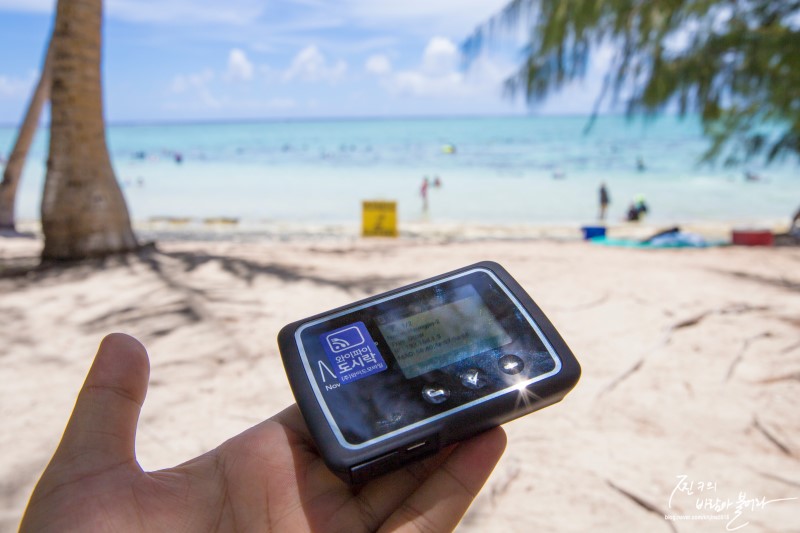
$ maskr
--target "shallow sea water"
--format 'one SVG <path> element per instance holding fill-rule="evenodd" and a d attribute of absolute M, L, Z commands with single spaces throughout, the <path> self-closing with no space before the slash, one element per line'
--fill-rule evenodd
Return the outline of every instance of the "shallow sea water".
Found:
<path fill-rule="evenodd" d="M 706 144 L 696 120 L 664 117 L 646 124 L 621 117 L 600 117 L 588 135 L 583 133 L 587 117 L 518 117 L 494 118 L 294 121 L 236 123 L 109 126 L 108 135 L 113 162 L 135 220 L 147 221 L 155 217 L 191 218 L 232 217 L 243 223 L 358 223 L 361 200 L 397 200 L 400 222 L 506 224 L 584 224 L 596 219 L 599 183 L 606 181 L 611 194 L 609 221 L 620 221 L 633 197 L 643 194 L 650 208 L 649 221 L 660 224 L 734 220 L 743 223 L 787 219 L 800 205 L 800 168 L 794 159 L 765 168 L 757 164 L 733 169 L 697 165 Z M 46 132 L 40 132 L 26 167 L 18 201 L 18 219 L 38 219 L 46 156 Z M 442 187 L 428 189 L 428 212 L 423 210 L 420 188 L 424 176 L 441 178 Z M 8 153 L 15 129 L 0 127 L 0 146 Z M 763 177 L 758 183 L 743 179 L 746 170 Z M 646 169 L 637 169 L 639 158 Z"/>

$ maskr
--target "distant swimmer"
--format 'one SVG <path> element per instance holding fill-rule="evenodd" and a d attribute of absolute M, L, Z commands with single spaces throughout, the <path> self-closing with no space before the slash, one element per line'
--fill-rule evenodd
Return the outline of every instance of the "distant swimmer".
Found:
<path fill-rule="evenodd" d="M 564 179 L 566 178 L 566 174 L 563 170 L 559 169 L 556 169 L 552 174 L 552 178 L 558 180 Z"/>
<path fill-rule="evenodd" d="M 744 175 L 745 177 L 745 181 L 750 182 L 760 182 L 765 181 L 763 177 L 756 173 L 750 170 L 746 171 Z"/>
<path fill-rule="evenodd" d="M 457 150 L 455 145 L 453 144 L 446 144 L 442 146 L 442 152 L 446 154 L 456 154 Z"/>
<path fill-rule="evenodd" d="M 177 164 L 181 164 L 183 161 L 183 157 L 182 153 L 178 152 L 174 152 L 173 156 L 174 160 Z"/>
<path fill-rule="evenodd" d="M 646 166 L 642 157 L 638 155 L 636 163 L 636 167 L 639 172 L 643 172 L 646 170 Z"/>

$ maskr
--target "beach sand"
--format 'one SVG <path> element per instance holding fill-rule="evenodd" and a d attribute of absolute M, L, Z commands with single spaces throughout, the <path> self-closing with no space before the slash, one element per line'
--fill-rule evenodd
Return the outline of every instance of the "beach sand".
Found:
<path fill-rule="evenodd" d="M 187 237 L 162 242 L 150 254 L 16 274 L 34 265 L 41 243 L 35 239 L 0 239 L 0 362 L 0 531 L 15 529 L 29 494 L 54 450 L 101 337 L 114 330 L 133 334 L 147 346 L 151 360 L 151 381 L 137 436 L 137 456 L 145 470 L 173 466 L 208 450 L 293 402 L 274 338 L 284 324 L 372 294 L 488 258 L 505 265 L 544 310 L 580 361 L 584 375 L 575 390 L 561 403 L 506 425 L 508 450 L 459 528 L 463 531 L 725 531 L 728 520 L 666 520 L 664 515 L 729 515 L 731 528 L 749 522 L 746 532 L 800 530 L 800 500 L 760 503 L 800 495 L 800 248 L 720 248 L 693 250 L 642 250 L 605 248 L 574 240 L 476 240 L 461 242 L 446 238 L 382 240 L 352 238 L 236 241 L 232 239 L 197 241 Z M 721 513 L 696 508 L 698 498 L 733 502 Z M 743 493 L 750 501 L 736 518 L 736 503 Z"/>

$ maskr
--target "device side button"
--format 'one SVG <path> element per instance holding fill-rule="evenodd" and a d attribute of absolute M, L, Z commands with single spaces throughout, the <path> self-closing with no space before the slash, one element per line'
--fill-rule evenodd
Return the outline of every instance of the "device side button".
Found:
<path fill-rule="evenodd" d="M 403 462 L 420 459 L 434 453 L 438 450 L 438 438 L 433 437 L 407 446 L 403 454 Z"/>
<path fill-rule="evenodd" d="M 426 445 L 429 441 L 423 441 L 418 443 L 417 443 L 410 446 L 406 448 L 406 451 L 409 452 L 422 447 Z"/>

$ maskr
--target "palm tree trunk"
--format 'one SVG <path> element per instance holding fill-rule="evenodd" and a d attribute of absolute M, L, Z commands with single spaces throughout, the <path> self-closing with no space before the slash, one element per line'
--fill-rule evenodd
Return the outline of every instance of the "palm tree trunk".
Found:
<path fill-rule="evenodd" d="M 112 167 L 106 143 L 102 96 L 101 63 L 102 0 L 59 0 L 52 43 L 51 131 L 47 174 L 42 202 L 42 228 L 45 239 L 42 260 L 76 260 L 94 256 L 102 256 L 134 250 L 138 245 L 132 230 L 126 204 Z"/>
<path fill-rule="evenodd" d="M 48 44 L 48 47 L 41 74 L 30 101 L 16 140 L 3 173 L 3 179 L 0 183 L 0 230 L 15 231 L 15 211 L 16 195 L 23 168 L 36 131 L 44 104 L 49 99 L 51 80 L 51 48 Z"/>

